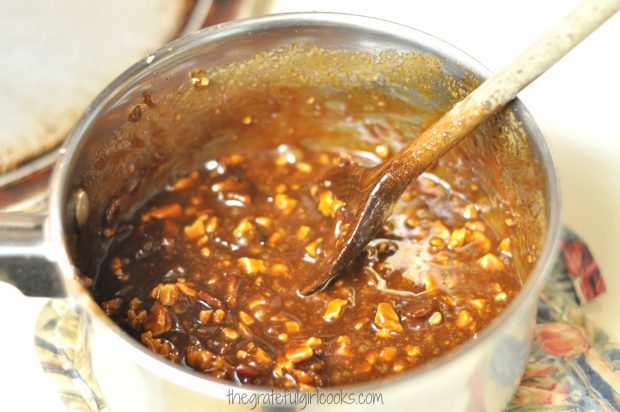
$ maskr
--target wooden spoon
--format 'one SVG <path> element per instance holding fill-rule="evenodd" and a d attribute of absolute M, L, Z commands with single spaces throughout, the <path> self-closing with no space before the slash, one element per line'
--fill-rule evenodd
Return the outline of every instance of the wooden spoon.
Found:
<path fill-rule="evenodd" d="M 580 5 L 562 20 L 550 31 L 527 49 L 504 69 L 491 77 L 388 161 L 373 168 L 367 168 L 352 164 L 336 167 L 328 171 L 321 179 L 337 198 L 345 202 L 348 210 L 348 218 L 341 227 L 347 228 L 324 244 L 334 245 L 332 253 L 317 262 L 316 277 L 309 283 L 300 289 L 300 294 L 307 295 L 322 289 L 359 255 L 367 244 L 380 230 L 384 221 L 390 214 L 394 205 L 412 181 L 486 119 L 513 99 L 516 94 L 560 59 L 582 40 L 620 9 L 620 0 L 584 0 Z"/>

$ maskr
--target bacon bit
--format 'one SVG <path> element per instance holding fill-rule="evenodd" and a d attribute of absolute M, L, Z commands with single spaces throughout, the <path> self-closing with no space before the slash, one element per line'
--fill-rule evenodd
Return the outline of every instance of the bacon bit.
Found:
<path fill-rule="evenodd" d="M 485 232 L 487 228 L 485 224 L 481 221 L 475 220 L 477 221 L 470 221 L 465 223 L 465 227 L 469 230 L 474 231 Z"/>
<path fill-rule="evenodd" d="M 438 312 L 434 312 L 430 317 L 428 321 L 430 325 L 435 326 L 436 326 L 440 325 L 443 321 L 443 316 L 441 312 L 437 311 Z"/>
<path fill-rule="evenodd" d="M 142 303 L 142 301 L 137 297 L 135 297 L 131 299 L 129 303 L 129 308 L 133 310 L 138 310 L 140 307 Z"/>
<path fill-rule="evenodd" d="M 153 219 L 160 219 L 173 218 L 181 216 L 183 212 L 181 205 L 177 203 L 166 205 L 152 209 L 144 213 L 141 217 L 141 222 L 147 222 Z"/>
<path fill-rule="evenodd" d="M 123 264 L 122 260 L 118 257 L 114 257 L 110 262 L 110 267 L 115 273 L 118 269 L 122 269 L 123 265 Z"/>
<path fill-rule="evenodd" d="M 337 211 L 341 209 L 345 204 L 345 203 L 337 198 L 333 193 L 334 192 L 327 190 L 329 191 L 324 191 L 319 194 L 319 201 L 318 208 L 321 213 L 322 214 L 327 217 L 334 217 Z"/>
<path fill-rule="evenodd" d="M 483 252 L 488 252 L 491 248 L 491 242 L 488 238 L 483 232 L 479 231 L 472 231 L 474 232 L 469 232 L 466 238 L 466 242 L 474 244 L 477 248 Z"/>
<path fill-rule="evenodd" d="M 284 231 L 281 229 L 279 229 L 271 235 L 268 240 L 268 245 L 273 248 L 277 247 L 279 243 L 280 243 L 284 236 Z"/>
<path fill-rule="evenodd" d="M 224 158 L 222 162 L 225 165 L 233 166 L 243 164 L 246 160 L 246 159 L 243 155 L 236 153 L 232 153 Z"/>
<path fill-rule="evenodd" d="M 260 371 L 246 363 L 242 362 L 235 367 L 236 374 L 243 377 L 250 377 L 250 378 L 259 376 L 260 375 Z"/>
<path fill-rule="evenodd" d="M 276 276 L 288 276 L 289 272 L 289 270 L 288 266 L 282 263 L 274 263 L 271 267 L 271 273 Z"/>
<path fill-rule="evenodd" d="M 214 296 L 213 296 L 208 293 L 203 291 L 199 291 L 197 295 L 198 299 L 206 303 L 211 307 L 215 309 L 223 309 L 225 308 L 225 304 L 219 299 Z"/>
<path fill-rule="evenodd" d="M 297 239 L 302 240 L 303 240 L 307 237 L 311 230 L 311 228 L 307 226 L 304 225 L 299 228 L 296 235 Z"/>
<path fill-rule="evenodd" d="M 265 217 L 261 216 L 254 219 L 255 223 L 260 226 L 268 229 L 272 227 L 273 223 L 272 219 Z"/>
<path fill-rule="evenodd" d="M 201 310 L 199 313 L 199 319 L 202 324 L 208 324 L 212 316 L 214 311 L 212 310 Z"/>
<path fill-rule="evenodd" d="M 384 348 L 383 348 L 379 354 L 379 356 L 382 360 L 387 362 L 391 361 L 396 357 L 397 351 L 393 346 L 388 346 Z"/>
<path fill-rule="evenodd" d="M 273 362 L 273 359 L 266 351 L 259 347 L 259 348 L 256 349 L 255 358 L 258 363 L 267 364 Z"/>
<path fill-rule="evenodd" d="M 456 325 L 458 328 L 463 329 L 468 328 L 471 324 L 473 320 L 472 316 L 469 311 L 465 310 L 461 310 L 458 314 L 457 316 Z"/>
<path fill-rule="evenodd" d="M 299 363 L 306 360 L 310 359 L 313 355 L 313 348 L 303 345 L 295 345 L 288 348 L 285 353 L 285 358 L 290 361 L 294 363 Z"/>
<path fill-rule="evenodd" d="M 226 314 L 226 312 L 225 311 L 221 309 L 217 309 L 213 314 L 213 321 L 216 323 L 221 323 L 225 320 Z"/>
<path fill-rule="evenodd" d="M 411 216 L 406 219 L 405 224 L 408 228 L 412 228 L 416 227 L 420 223 L 419 219 L 415 216 Z"/>
<path fill-rule="evenodd" d="M 211 189 L 211 191 L 216 192 L 226 192 L 231 191 L 239 187 L 238 183 L 235 179 L 229 178 L 226 179 L 216 183 L 212 184 Z"/>
<path fill-rule="evenodd" d="M 376 146 L 375 147 L 374 151 L 377 156 L 383 159 L 387 159 L 390 155 L 390 149 L 387 145 L 381 144 L 380 144 Z"/>
<path fill-rule="evenodd" d="M 149 349 L 157 353 L 174 361 L 178 359 L 179 354 L 175 350 L 174 345 L 170 342 L 164 339 L 160 339 L 154 338 L 152 332 L 148 331 L 142 334 L 140 338 L 141 342 Z"/>
<path fill-rule="evenodd" d="M 189 297 L 196 297 L 197 293 L 197 292 L 193 287 L 186 283 L 179 280 L 176 284 L 180 291 L 185 295 Z"/>
<path fill-rule="evenodd" d="M 494 298 L 495 301 L 499 302 L 503 302 L 507 300 L 507 294 L 504 292 L 499 292 Z"/>
<path fill-rule="evenodd" d="M 297 200 L 292 198 L 285 194 L 281 193 L 276 195 L 274 199 L 274 203 L 276 207 L 286 215 L 290 215 L 294 210 L 298 204 Z"/>
<path fill-rule="evenodd" d="M 233 236 L 238 239 L 240 238 L 253 236 L 251 235 L 255 232 L 255 228 L 249 218 L 245 217 L 245 218 L 241 220 L 237 226 L 233 231 Z"/>
<path fill-rule="evenodd" d="M 433 257 L 433 262 L 440 265 L 444 266 L 448 266 L 449 259 L 450 259 L 448 255 L 444 254 L 439 254 Z"/>
<path fill-rule="evenodd" d="M 421 355 L 421 349 L 417 346 L 412 345 L 408 345 L 404 347 L 408 357 L 416 357 Z"/>
<path fill-rule="evenodd" d="M 479 311 L 483 309 L 485 305 L 485 300 L 480 298 L 476 298 L 478 299 L 473 299 L 469 301 L 470 305 L 475 309 Z"/>
<path fill-rule="evenodd" d="M 392 371 L 396 373 L 399 373 L 403 371 L 405 367 L 405 365 L 401 363 L 397 363 L 392 367 Z"/>
<path fill-rule="evenodd" d="M 151 307 L 151 314 L 144 320 L 143 324 L 146 330 L 152 332 L 155 337 L 171 330 L 172 326 L 172 320 L 170 315 L 163 305 L 156 303 Z"/>
<path fill-rule="evenodd" d="M 274 162 L 276 166 L 283 166 L 289 163 L 288 159 L 287 159 L 286 155 L 281 154 L 276 158 Z"/>
<path fill-rule="evenodd" d="M 437 288 L 437 282 L 435 278 L 430 272 L 426 272 L 421 275 L 422 282 L 425 286 L 425 290 L 429 291 Z"/>
<path fill-rule="evenodd" d="M 246 325 L 247 326 L 251 326 L 255 322 L 253 318 L 245 312 L 243 311 L 239 311 L 239 317 L 242 323 Z"/>
<path fill-rule="evenodd" d="M 209 351 L 205 350 L 194 350 L 187 353 L 186 357 L 186 361 L 189 366 L 195 369 L 200 371 L 204 371 L 210 369 L 213 365 L 215 359 L 215 355 Z"/>
<path fill-rule="evenodd" d="M 130 326 L 135 329 L 136 328 L 147 318 L 147 312 L 146 310 L 142 310 L 138 312 L 138 309 L 129 309 L 127 312 L 127 316 Z"/>
<path fill-rule="evenodd" d="M 481 268 L 486 271 L 496 271 L 505 269 L 505 265 L 501 260 L 491 253 L 487 253 L 477 261 Z"/>
<path fill-rule="evenodd" d="M 358 366 L 356 368 L 356 372 L 359 373 L 367 373 L 372 369 L 372 365 L 371 365 L 366 361 L 362 361 L 364 362 L 360 362 Z"/>
<path fill-rule="evenodd" d="M 321 243 L 323 239 L 319 237 L 305 247 L 305 250 L 308 255 L 313 258 L 316 258 L 320 252 L 321 251 L 320 246 Z"/>
<path fill-rule="evenodd" d="M 246 257 L 242 257 L 237 260 L 239 268 L 246 274 L 255 274 L 262 273 L 260 274 L 266 273 L 267 269 L 265 264 L 263 260 Z"/>
<path fill-rule="evenodd" d="M 311 347 L 322 345 L 322 341 L 320 338 L 314 337 L 312 336 L 306 340 L 306 345 L 310 346 Z"/>
<path fill-rule="evenodd" d="M 245 339 L 248 339 L 253 337 L 252 333 L 248 327 L 241 323 L 237 323 L 237 328 L 241 336 Z"/>
<path fill-rule="evenodd" d="M 437 220 L 433 222 L 433 226 L 431 230 L 431 233 L 436 237 L 442 238 L 443 240 L 447 242 L 449 240 L 450 236 L 450 231 L 441 221 Z"/>
<path fill-rule="evenodd" d="M 477 211 L 476 207 L 472 204 L 468 204 L 464 209 L 463 213 L 463 217 L 466 219 L 475 219 L 477 216 Z"/>
<path fill-rule="evenodd" d="M 199 238 L 205 234 L 205 223 L 208 218 L 208 215 L 200 215 L 191 225 L 184 227 L 184 233 L 187 238 L 191 240 Z"/>
<path fill-rule="evenodd" d="M 366 317 L 360 319 L 355 323 L 354 328 L 356 330 L 361 330 L 364 326 L 366 324 L 370 321 L 370 318 Z"/>
<path fill-rule="evenodd" d="M 445 243 L 443 238 L 438 237 L 432 237 L 429 241 L 429 243 L 430 245 L 438 248 L 443 247 Z"/>
<path fill-rule="evenodd" d="M 291 334 L 300 332 L 300 328 L 301 330 L 299 323 L 294 321 L 288 321 L 284 322 L 284 325 L 287 333 Z"/>
<path fill-rule="evenodd" d="M 226 338 L 230 340 L 234 340 L 238 339 L 239 335 L 237 331 L 233 329 L 228 327 L 224 327 L 223 329 L 222 327 L 222 333 Z"/>
<path fill-rule="evenodd" d="M 379 354 L 375 351 L 373 351 L 369 353 L 365 356 L 366 363 L 367 361 L 370 365 L 374 365 L 379 357 Z"/>
<path fill-rule="evenodd" d="M 268 303 L 267 299 L 263 296 L 259 296 L 257 297 L 252 299 L 247 303 L 248 307 L 252 310 L 256 308 L 257 307 L 265 305 Z"/>
<path fill-rule="evenodd" d="M 269 320 L 272 322 L 284 322 L 290 320 L 287 316 L 281 314 L 278 314 L 271 316 Z"/>
<path fill-rule="evenodd" d="M 450 238 L 448 244 L 449 249 L 454 249 L 462 247 L 465 242 L 467 232 L 466 228 L 460 228 L 455 230 L 451 233 Z"/>
<path fill-rule="evenodd" d="M 160 301 L 163 305 L 170 306 L 177 302 L 180 297 L 180 291 L 178 287 L 174 284 L 160 284 L 151 291 L 151 297 Z"/>
<path fill-rule="evenodd" d="M 504 254 L 508 256 L 512 256 L 512 250 L 511 239 L 509 238 L 505 238 L 500 242 L 499 246 L 499 250 Z"/>
<path fill-rule="evenodd" d="M 218 223 L 218 218 L 214 216 L 215 217 L 211 217 L 205 226 L 205 231 L 208 233 L 213 233 L 217 229 Z"/>
<path fill-rule="evenodd" d="M 191 186 L 195 183 L 197 176 L 198 178 L 198 173 L 194 172 L 190 176 L 184 177 L 181 178 L 176 181 L 173 186 L 173 190 L 183 190 L 190 187 Z"/>
<path fill-rule="evenodd" d="M 104 310 L 105 313 L 109 316 L 116 312 L 119 308 L 121 303 L 121 298 L 115 298 L 102 302 L 101 306 Z"/>
<path fill-rule="evenodd" d="M 307 163 L 303 162 L 299 162 L 296 166 L 298 170 L 304 173 L 311 173 L 313 169 L 311 165 Z"/>
<path fill-rule="evenodd" d="M 237 304 L 238 292 L 239 285 L 240 283 L 238 277 L 234 276 L 227 276 L 226 279 L 227 282 L 225 299 L 228 304 L 229 308 L 235 308 Z"/>
<path fill-rule="evenodd" d="M 350 337 L 345 335 L 340 335 L 336 340 L 336 342 L 338 346 L 337 353 L 342 356 L 352 356 L 352 352 L 350 348 L 351 341 Z"/>
<path fill-rule="evenodd" d="M 210 81 L 206 73 L 202 70 L 195 70 L 190 73 L 190 82 L 193 86 L 193 87 L 197 89 L 201 89 L 206 87 L 209 85 Z"/>
<path fill-rule="evenodd" d="M 397 314 L 390 303 L 379 303 L 376 312 L 374 322 L 377 327 L 381 329 L 388 329 L 388 331 L 400 332 L 404 331 L 399 319 Z"/>
<path fill-rule="evenodd" d="M 325 311 L 323 315 L 323 320 L 330 322 L 334 321 L 340 318 L 344 309 L 348 302 L 348 301 L 344 299 L 340 299 L 336 298 L 338 299 L 333 299 L 328 302 Z"/>

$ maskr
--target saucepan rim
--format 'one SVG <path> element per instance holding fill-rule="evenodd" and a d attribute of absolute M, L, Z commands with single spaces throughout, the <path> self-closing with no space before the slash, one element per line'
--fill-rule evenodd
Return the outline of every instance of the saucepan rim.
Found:
<path fill-rule="evenodd" d="M 267 387 L 251 386 L 239 386 L 232 382 L 211 378 L 187 368 L 168 361 L 151 352 L 127 334 L 106 315 L 77 280 L 77 271 L 70 258 L 64 232 L 66 215 L 65 210 L 70 173 L 84 136 L 99 114 L 116 92 L 131 84 L 131 81 L 147 73 L 155 73 L 157 69 L 180 54 L 218 40 L 235 36 L 250 35 L 266 30 L 311 26 L 366 31 L 383 35 L 413 44 L 422 44 L 429 50 L 436 50 L 454 62 L 482 77 L 487 77 L 489 72 L 482 64 L 461 50 L 429 34 L 403 25 L 374 18 L 349 14 L 312 12 L 278 14 L 236 21 L 210 27 L 172 42 L 130 67 L 101 92 L 83 114 L 60 150 L 60 156 L 52 174 L 47 238 L 53 251 L 52 255 L 65 284 L 68 296 L 77 308 L 83 311 L 117 336 L 132 352 L 131 359 L 146 369 L 164 379 L 191 390 L 212 396 L 234 387 L 238 392 L 255 393 L 276 392 L 281 390 Z M 377 391 L 404 381 L 411 384 L 435 373 L 441 374 L 489 340 L 529 301 L 536 298 L 546 274 L 551 271 L 561 232 L 560 194 L 557 176 L 549 151 L 540 130 L 527 110 L 520 101 L 516 100 L 510 104 L 521 123 L 528 128 L 530 140 L 539 153 L 545 172 L 549 211 L 549 218 L 544 244 L 538 261 L 520 292 L 502 313 L 478 334 L 477 340 L 471 339 L 444 355 L 426 364 L 385 380 L 370 381 L 349 386 L 321 388 L 323 392 L 346 390 L 364 392 Z"/>

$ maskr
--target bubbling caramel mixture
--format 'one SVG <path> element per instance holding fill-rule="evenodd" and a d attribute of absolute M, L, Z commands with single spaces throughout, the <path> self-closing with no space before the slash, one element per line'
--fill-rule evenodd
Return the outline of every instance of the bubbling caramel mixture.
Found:
<path fill-rule="evenodd" d="M 472 338 L 505 308 L 522 286 L 511 256 L 511 225 L 508 220 L 501 233 L 493 229 L 485 215 L 484 207 L 474 203 L 481 189 L 473 177 L 464 173 L 459 179 L 458 191 L 439 177 L 452 170 L 441 163 L 410 185 L 379 234 L 352 265 L 328 289 L 304 298 L 296 290 L 307 282 L 311 266 L 331 249 L 322 239 L 346 217 L 347 205 L 331 193 L 321 174 L 343 162 L 375 164 L 391 156 L 396 148 L 373 139 L 374 135 L 400 132 L 385 125 L 368 130 L 363 145 L 345 144 L 347 133 L 339 137 L 336 129 L 328 139 L 303 139 L 290 131 L 295 119 L 286 115 L 286 108 L 278 108 L 266 122 L 241 109 L 235 126 L 253 134 L 254 145 L 248 150 L 236 149 L 205 160 L 203 167 L 184 176 L 175 176 L 132 217 L 118 225 L 93 286 L 93 294 L 107 314 L 127 332 L 157 354 L 211 376 L 244 384 L 309 389 L 319 386 L 339 386 L 389 377 L 424 364 Z M 306 96 L 294 104 L 320 107 L 324 103 L 320 97 Z M 377 110 L 388 109 L 392 102 L 376 100 Z M 353 96 L 342 95 L 338 104 L 349 105 Z"/>

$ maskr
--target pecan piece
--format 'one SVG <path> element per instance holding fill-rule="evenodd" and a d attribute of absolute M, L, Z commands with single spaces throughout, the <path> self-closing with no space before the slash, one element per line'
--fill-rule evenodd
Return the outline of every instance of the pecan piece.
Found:
<path fill-rule="evenodd" d="M 172 320 L 170 315 L 164 306 L 159 303 L 156 303 L 152 306 L 150 315 L 144 320 L 143 324 L 146 330 L 152 332 L 155 337 L 171 330 L 172 326 Z"/>

